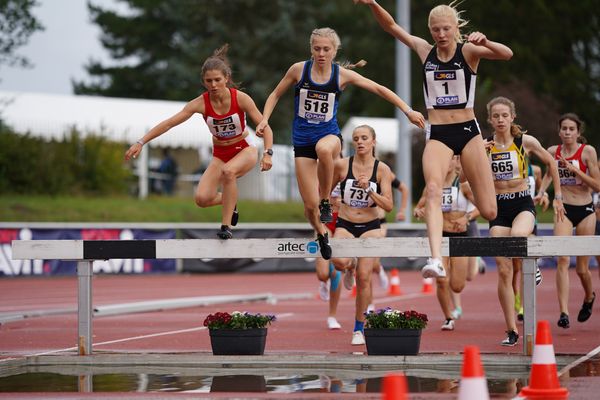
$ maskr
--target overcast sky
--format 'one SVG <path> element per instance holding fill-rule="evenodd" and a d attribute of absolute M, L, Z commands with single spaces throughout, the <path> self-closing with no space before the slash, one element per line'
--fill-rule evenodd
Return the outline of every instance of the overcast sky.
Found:
<path fill-rule="evenodd" d="M 86 0 L 39 0 L 40 5 L 33 9 L 34 14 L 46 28 L 44 31 L 34 33 L 30 38 L 27 45 L 18 49 L 18 54 L 26 56 L 34 65 L 32 69 L 11 68 L 4 66 L 0 66 L 0 90 L 68 94 L 72 94 L 71 79 L 81 80 L 89 78 L 83 66 L 92 58 L 104 61 L 109 60 L 108 54 L 104 51 L 99 41 L 100 29 L 90 21 Z M 118 0 L 93 0 L 93 3 L 114 9 L 119 7 Z"/>

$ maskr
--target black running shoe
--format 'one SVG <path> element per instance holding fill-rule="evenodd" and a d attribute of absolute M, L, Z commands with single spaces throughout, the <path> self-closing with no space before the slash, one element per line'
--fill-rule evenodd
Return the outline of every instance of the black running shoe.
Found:
<path fill-rule="evenodd" d="M 539 267 L 536 267 L 535 282 L 537 287 L 538 286 L 539 286 L 543 280 L 541 271 Z"/>
<path fill-rule="evenodd" d="M 593 298 L 590 302 L 586 302 L 584 301 L 577 318 L 578 322 L 583 322 L 587 321 L 590 317 L 592 313 L 592 310 L 593 304 L 595 300 L 595 292 L 593 292 Z"/>
<path fill-rule="evenodd" d="M 565 313 L 561 313 L 559 319 L 557 323 L 558 326 L 562 328 L 567 329 L 570 327 L 569 316 Z"/>
<path fill-rule="evenodd" d="M 236 205 L 233 212 L 231 219 L 231 224 L 232 226 L 236 226 L 238 222 L 239 218 L 239 214 L 237 208 L 237 203 Z"/>
<path fill-rule="evenodd" d="M 233 237 L 232 232 L 229 227 L 228 225 L 221 225 L 220 231 L 217 234 L 217 236 L 221 239 L 225 240 L 230 239 Z"/>
<path fill-rule="evenodd" d="M 511 330 L 506 332 L 508 337 L 501 342 L 502 346 L 509 346 L 511 347 L 516 345 L 518 341 L 519 337 L 518 333 L 514 332 L 516 331 Z"/>
<path fill-rule="evenodd" d="M 320 219 L 321 223 L 327 223 L 332 221 L 333 220 L 332 209 L 331 205 L 328 199 L 322 199 L 319 205 Z"/>
<path fill-rule="evenodd" d="M 317 236 L 317 240 L 319 244 L 320 252 L 323 259 L 328 260 L 331 258 L 332 252 L 331 246 L 329 244 L 328 237 L 328 233 L 323 234 L 325 235 L 319 234 Z"/>
<path fill-rule="evenodd" d="M 525 321 L 524 320 L 524 315 L 521 311 L 519 312 L 518 312 L 517 316 L 517 320 L 521 322 Z"/>

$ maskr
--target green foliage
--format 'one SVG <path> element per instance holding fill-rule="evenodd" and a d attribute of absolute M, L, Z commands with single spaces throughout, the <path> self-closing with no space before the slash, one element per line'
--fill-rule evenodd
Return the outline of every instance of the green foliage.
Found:
<path fill-rule="evenodd" d="M 54 140 L 49 142 L 26 135 L 16 134 L 3 126 L 0 130 L 0 192 L 7 193 L 49 194 L 76 194 L 80 193 L 97 194 L 125 193 L 131 173 L 125 167 L 122 160 L 122 146 L 100 137 L 91 135 L 83 138 L 74 128 L 62 142 Z"/>
<path fill-rule="evenodd" d="M 204 321 L 203 325 L 209 329 L 213 330 L 220 329 L 229 329 L 240 330 L 261 328 L 265 328 L 277 319 L 274 315 L 253 314 L 246 312 L 239 312 L 235 311 L 230 314 L 226 312 L 218 312 L 207 316 Z"/>
<path fill-rule="evenodd" d="M 0 64 L 23 67 L 29 66 L 29 61 L 24 57 L 16 54 L 16 49 L 27 43 L 30 36 L 36 31 L 45 29 L 30 11 L 39 3 L 35 0 L 0 0 Z"/>
<path fill-rule="evenodd" d="M 427 315 L 419 313 L 413 310 L 401 312 L 387 307 L 387 308 L 365 313 L 365 328 L 384 329 L 423 329 L 427 326 L 428 320 Z"/>

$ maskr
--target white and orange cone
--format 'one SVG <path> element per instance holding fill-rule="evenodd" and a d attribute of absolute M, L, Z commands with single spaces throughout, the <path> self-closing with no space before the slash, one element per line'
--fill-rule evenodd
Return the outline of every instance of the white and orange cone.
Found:
<path fill-rule="evenodd" d="M 355 280 L 351 291 L 350 292 L 349 297 L 351 298 L 355 298 L 357 295 L 357 289 L 356 282 Z"/>
<path fill-rule="evenodd" d="M 383 400 L 408 400 L 408 392 L 406 378 L 404 374 L 398 373 L 387 374 L 383 379 L 382 386 L 382 390 Z"/>
<path fill-rule="evenodd" d="M 429 294 L 434 293 L 433 284 L 433 278 L 423 278 L 422 283 L 423 281 L 422 286 L 421 293 L 425 294 Z"/>
<path fill-rule="evenodd" d="M 458 394 L 458 400 L 489 400 L 489 395 L 486 378 L 485 378 L 483 366 L 481 362 L 479 348 L 476 346 L 466 346 L 464 350 L 463 362 L 461 376 Z"/>
<path fill-rule="evenodd" d="M 390 275 L 390 285 L 388 291 L 388 295 L 397 296 L 401 295 L 402 293 L 400 286 L 400 279 L 398 269 L 395 268 L 391 270 Z"/>
<path fill-rule="evenodd" d="M 569 394 L 568 389 L 560 387 L 558 379 L 557 369 L 549 322 L 545 320 L 538 321 L 532 360 L 532 365 L 530 374 L 529 385 L 523 388 L 519 394 L 519 396 L 529 399 L 567 399 Z"/>

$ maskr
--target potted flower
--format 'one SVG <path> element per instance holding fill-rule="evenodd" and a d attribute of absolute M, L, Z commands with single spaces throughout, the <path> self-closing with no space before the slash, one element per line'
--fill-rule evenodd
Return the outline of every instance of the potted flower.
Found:
<path fill-rule="evenodd" d="M 207 316 L 204 321 L 204 325 L 208 328 L 210 336 L 212 350 L 214 355 L 262 355 L 266 344 L 267 326 L 276 319 L 274 315 L 256 314 L 235 311 L 230 314 L 226 312 L 218 312 Z"/>
<path fill-rule="evenodd" d="M 366 319 L 364 332 L 368 355 L 414 355 L 418 354 L 420 345 L 421 332 L 427 325 L 428 320 L 427 315 L 419 313 L 413 310 L 403 311 L 395 310 L 388 308 L 371 311 L 365 313 Z"/>

